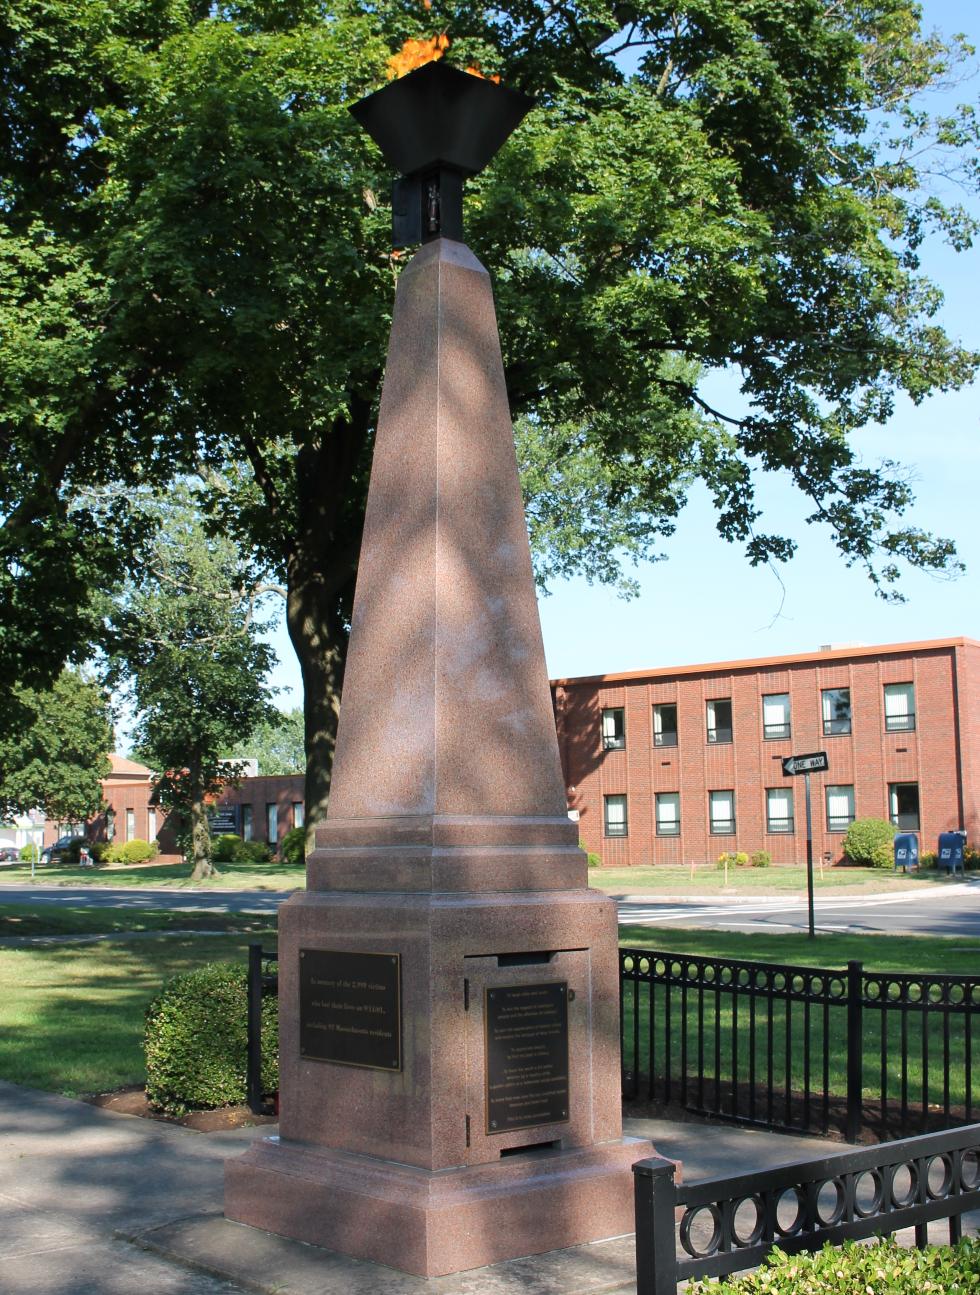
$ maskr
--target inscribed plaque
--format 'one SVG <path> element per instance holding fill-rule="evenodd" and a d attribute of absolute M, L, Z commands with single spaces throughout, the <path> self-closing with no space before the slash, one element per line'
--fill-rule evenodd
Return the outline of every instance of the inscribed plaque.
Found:
<path fill-rule="evenodd" d="M 391 954 L 300 949 L 300 1055 L 305 1059 L 391 1071 L 401 1070 L 400 956 Z"/>
<path fill-rule="evenodd" d="M 568 990 L 566 981 L 488 988 L 485 992 L 486 1072 L 486 1130 L 489 1135 L 569 1120 L 568 1020 L 567 1015 Z"/>

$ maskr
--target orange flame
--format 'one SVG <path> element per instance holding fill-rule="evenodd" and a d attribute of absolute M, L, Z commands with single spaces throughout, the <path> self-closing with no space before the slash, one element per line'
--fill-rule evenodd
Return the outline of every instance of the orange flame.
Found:
<path fill-rule="evenodd" d="M 403 76 L 426 63 L 440 59 L 451 44 L 450 39 L 446 33 L 426 39 L 407 38 L 401 50 L 388 60 L 388 80 Z"/>
<path fill-rule="evenodd" d="M 389 80 L 401 77 L 427 63 L 441 59 L 452 43 L 447 33 L 443 33 L 426 39 L 407 38 L 400 51 L 389 58 L 387 74 Z M 495 75 L 487 78 L 476 62 L 464 69 L 470 75 L 500 83 L 500 75 Z"/>

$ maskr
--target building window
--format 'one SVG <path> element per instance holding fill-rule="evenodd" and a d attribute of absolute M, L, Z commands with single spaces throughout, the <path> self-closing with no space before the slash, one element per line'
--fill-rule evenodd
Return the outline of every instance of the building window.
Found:
<path fill-rule="evenodd" d="M 732 743 L 732 707 L 730 698 L 710 700 L 706 703 L 707 731 L 707 743 Z"/>
<path fill-rule="evenodd" d="M 680 832 L 679 793 L 657 793 L 655 798 L 656 818 L 656 835 L 661 836 L 678 836 Z"/>
<path fill-rule="evenodd" d="M 278 841 L 278 811 L 276 803 L 270 803 L 266 805 L 266 824 L 267 832 L 266 834 L 268 843 L 275 845 Z"/>
<path fill-rule="evenodd" d="M 608 837 L 624 837 L 628 835 L 627 803 L 627 795 L 606 795 L 604 799 L 604 835 Z"/>
<path fill-rule="evenodd" d="M 793 790 L 789 788 L 768 788 L 766 793 L 767 833 L 791 834 L 794 832 L 794 813 Z"/>
<path fill-rule="evenodd" d="M 733 790 L 709 792 L 709 821 L 711 834 L 735 834 L 735 799 Z"/>
<path fill-rule="evenodd" d="M 762 696 L 764 739 L 784 739 L 791 737 L 790 708 L 790 699 L 788 694 L 770 694 Z"/>
<path fill-rule="evenodd" d="M 602 737 L 604 750 L 619 749 L 625 748 L 625 726 L 624 709 L 620 707 L 602 709 Z"/>
<path fill-rule="evenodd" d="M 658 747 L 673 747 L 678 745 L 677 728 L 677 704 L 672 704 L 653 705 L 653 723 L 654 745 Z"/>
<path fill-rule="evenodd" d="M 824 736 L 846 735 L 851 733 L 851 711 L 850 690 L 846 688 L 822 689 L 821 696 L 823 731 Z"/>
<path fill-rule="evenodd" d="M 135 809 L 127 808 L 125 812 L 125 840 L 130 841 L 134 839 L 135 835 Z"/>
<path fill-rule="evenodd" d="M 304 802 L 292 802 L 293 824 L 294 828 L 300 828 L 304 826 L 305 822 Z"/>
<path fill-rule="evenodd" d="M 829 832 L 845 832 L 855 816 L 854 803 L 854 786 L 829 786 L 825 788 L 827 828 Z"/>
<path fill-rule="evenodd" d="M 253 809 L 252 805 L 247 804 L 242 806 L 242 836 L 245 841 L 249 841 L 253 839 Z"/>
<path fill-rule="evenodd" d="M 914 687 L 911 683 L 884 685 L 885 731 L 909 731 L 916 729 Z"/>
<path fill-rule="evenodd" d="M 889 820 L 902 831 L 918 831 L 920 826 L 919 791 L 917 783 L 889 784 Z"/>
<path fill-rule="evenodd" d="M 148 841 L 153 842 L 157 835 L 157 821 L 155 809 L 148 809 Z"/>

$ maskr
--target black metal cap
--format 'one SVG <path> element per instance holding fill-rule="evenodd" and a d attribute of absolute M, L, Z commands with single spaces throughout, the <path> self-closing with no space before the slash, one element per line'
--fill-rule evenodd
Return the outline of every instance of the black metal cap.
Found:
<path fill-rule="evenodd" d="M 455 69 L 441 61 L 429 62 L 352 105 L 350 111 L 383 152 L 385 158 L 401 175 L 410 175 L 446 166 L 469 176 L 482 171 L 536 102 L 525 93 Z"/>

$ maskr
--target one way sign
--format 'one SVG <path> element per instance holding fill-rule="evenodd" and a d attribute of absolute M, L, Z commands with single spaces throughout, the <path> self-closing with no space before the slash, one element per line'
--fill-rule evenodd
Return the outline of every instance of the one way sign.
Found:
<path fill-rule="evenodd" d="M 829 769 L 828 758 L 826 752 L 813 753 L 786 757 L 782 759 L 782 768 L 784 776 L 791 776 L 808 773 L 825 771 Z"/>

